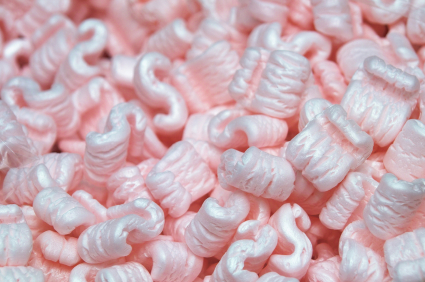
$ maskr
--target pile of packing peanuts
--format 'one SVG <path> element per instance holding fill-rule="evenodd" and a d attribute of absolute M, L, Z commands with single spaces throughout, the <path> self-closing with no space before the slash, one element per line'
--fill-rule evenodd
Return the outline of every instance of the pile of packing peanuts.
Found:
<path fill-rule="evenodd" d="M 390 282 L 425 282 L 425 0 L 15 0 L 0 0 L 0 282 Z"/>

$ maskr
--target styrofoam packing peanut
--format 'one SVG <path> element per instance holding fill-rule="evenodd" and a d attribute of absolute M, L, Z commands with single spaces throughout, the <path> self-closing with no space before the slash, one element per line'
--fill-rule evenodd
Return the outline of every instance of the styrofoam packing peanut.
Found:
<path fill-rule="evenodd" d="M 50 4 L 48 0 L 4 1 L 0 7 L 0 281 L 69 282 L 197 282 L 248 281 L 359 282 L 422 281 L 425 272 L 424 241 L 425 219 L 423 146 L 425 97 L 424 0 L 369 1 L 290 0 L 227 0 L 205 1 L 167 0 L 136 1 L 106 0 L 60 0 Z"/>

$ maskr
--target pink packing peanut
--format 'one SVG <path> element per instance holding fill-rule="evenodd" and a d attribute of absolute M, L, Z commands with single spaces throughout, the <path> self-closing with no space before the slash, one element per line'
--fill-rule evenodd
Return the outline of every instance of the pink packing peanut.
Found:
<path fill-rule="evenodd" d="M 0 266 L 25 266 L 29 259 L 33 246 L 32 236 L 31 231 L 25 220 L 22 210 L 16 205 L 0 205 L 0 236 L 3 248 L 0 253 Z"/>
<path fill-rule="evenodd" d="M 262 151 L 255 147 L 250 147 L 244 154 L 232 149 L 227 151 L 222 154 L 222 161 L 218 169 L 218 178 L 221 186 L 227 190 L 232 190 L 239 189 L 245 192 L 250 193 L 258 197 L 271 198 L 279 201 L 283 201 L 287 199 L 291 193 L 294 187 L 295 175 L 290 164 L 285 159 L 273 156 Z M 265 172 L 268 177 L 263 177 Z"/>
<path fill-rule="evenodd" d="M 425 220 L 423 153 L 425 93 L 423 0 L 369 1 L 293 0 L 200 0 L 62 0 L 51 3 L 46 0 L 11 0 L 0 3 L 0 238 L 0 280 L 47 282 L 206 282 L 245 281 L 358 282 L 422 281 L 425 272 L 423 243 Z"/>
<path fill-rule="evenodd" d="M 144 266 L 138 263 L 134 262 L 128 262 L 124 264 L 111 266 L 101 269 L 96 275 L 95 282 L 103 282 L 114 281 L 115 278 L 118 281 L 125 279 L 129 282 L 152 282 L 152 279 L 149 273 Z"/>
<path fill-rule="evenodd" d="M 87 135 L 86 140 L 87 144 L 84 161 L 86 169 L 85 173 L 88 180 L 97 185 L 105 185 L 109 177 L 115 172 L 124 166 L 127 157 L 138 153 L 142 150 L 143 142 L 143 136 L 146 129 L 146 118 L 143 111 L 134 104 L 130 103 L 122 103 L 114 107 L 111 111 L 108 117 L 103 134 L 92 132 Z M 109 165 L 105 165 L 109 160 Z"/>
<path fill-rule="evenodd" d="M 77 252 L 77 238 L 72 237 L 68 237 L 62 236 L 52 231 L 47 231 L 39 235 L 34 244 L 38 245 L 45 259 L 65 265 L 72 266 L 77 265 L 81 260 L 81 259 Z"/>
<path fill-rule="evenodd" d="M 312 245 L 308 238 L 304 232 L 310 228 L 311 222 L 308 216 L 302 208 L 295 204 L 285 204 L 269 219 L 269 224 L 277 230 L 278 234 L 277 252 L 270 257 L 268 264 L 265 268 L 266 272 L 274 271 L 281 275 L 293 277 L 299 279 L 303 277 L 307 271 L 309 266 L 312 253 Z"/>
<path fill-rule="evenodd" d="M 146 179 L 146 184 L 154 198 L 160 201 L 161 206 L 168 209 L 169 214 L 175 217 L 178 217 L 187 211 L 191 203 L 211 191 L 216 183 L 216 179 L 213 173 L 201 157 L 189 142 L 185 141 L 181 141 L 171 146 L 165 156 L 152 168 Z"/>
<path fill-rule="evenodd" d="M 60 188 L 53 187 L 44 189 L 35 197 L 33 205 L 36 215 L 48 224 L 54 227 L 57 232 L 62 235 L 69 234 L 76 228 L 82 226 L 88 227 L 96 222 L 95 216 L 81 205 L 80 203 Z"/>
<path fill-rule="evenodd" d="M 201 208 L 187 228 L 185 234 L 185 240 L 190 249 L 196 254 L 203 257 L 210 257 L 215 255 L 231 239 L 239 224 L 243 222 L 249 211 L 249 200 L 243 193 L 239 192 L 232 194 L 223 206 L 219 205 L 217 200 L 209 197 L 203 204 Z M 220 214 L 225 214 L 228 216 L 223 216 Z M 197 244 L 196 242 L 202 242 L 201 244 Z M 216 225 L 216 229 L 212 227 Z"/>
<path fill-rule="evenodd" d="M 303 175 L 309 180 L 321 191 L 326 191 L 334 187 L 344 178 L 348 171 L 357 168 L 371 154 L 373 142 L 370 136 L 363 132 L 357 124 L 352 120 L 347 119 L 345 111 L 339 105 L 335 105 L 328 108 L 320 114 L 316 116 L 314 120 L 308 124 L 306 128 L 290 142 L 286 151 L 287 159 L 298 169 L 303 171 Z M 329 157 L 322 151 L 315 151 L 316 144 L 320 144 L 330 152 Z M 322 164 L 320 169 L 316 170 L 315 167 L 322 162 L 328 163 L 326 165 Z M 329 169 L 335 173 L 328 174 Z M 335 162 L 330 157 L 334 158 Z M 341 158 L 341 160 L 335 160 Z"/>
<path fill-rule="evenodd" d="M 44 25 L 34 33 L 31 38 L 34 45 L 35 50 L 30 59 L 30 63 L 31 73 L 34 79 L 44 88 L 46 88 L 52 84 L 56 71 L 58 70 L 60 65 L 67 56 L 68 53 L 76 43 L 77 37 L 77 31 L 73 22 L 66 17 L 60 15 L 53 15 Z"/>
<path fill-rule="evenodd" d="M 3 278 L 8 279 L 12 281 L 33 282 L 44 281 L 44 276 L 43 271 L 37 268 L 33 267 L 17 266 L 19 267 L 1 267 L 0 270 L 0 274 Z"/>
<path fill-rule="evenodd" d="M 61 139 L 72 135 L 76 133 L 80 124 L 80 117 L 71 100 L 68 93 L 62 85 L 58 84 L 53 85 L 48 91 L 42 91 L 37 83 L 29 78 L 19 77 L 15 77 L 7 82 L 3 87 L 1 94 L 3 100 L 7 102 L 10 106 L 16 104 L 21 107 L 27 107 L 33 110 L 51 117 L 55 121 L 57 130 L 57 137 Z M 18 103 L 23 100 L 24 103 L 20 105 Z"/>
<path fill-rule="evenodd" d="M 138 261 L 143 264 L 145 264 L 150 260 L 152 264 L 151 276 L 154 281 L 159 281 L 163 282 L 167 281 L 174 282 L 186 282 L 193 281 L 199 274 L 202 268 L 203 262 L 202 258 L 193 254 L 186 244 L 179 242 L 175 242 L 168 240 L 161 240 L 159 239 L 143 244 L 129 256 L 130 260 Z"/>

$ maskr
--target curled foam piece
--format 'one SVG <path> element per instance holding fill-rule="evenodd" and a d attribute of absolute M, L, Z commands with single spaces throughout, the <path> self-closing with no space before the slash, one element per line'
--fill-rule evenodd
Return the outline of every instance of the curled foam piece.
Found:
<path fill-rule="evenodd" d="M 251 271 L 245 270 L 243 264 L 246 259 L 250 256 L 253 251 L 255 247 L 253 241 L 249 240 L 241 240 L 232 244 L 229 248 L 216 267 L 209 281 L 211 282 L 226 281 L 230 281 L 234 282 L 241 281 L 253 282 L 258 280 L 258 274 Z"/>
<path fill-rule="evenodd" d="M 30 257 L 33 246 L 32 234 L 25 220 L 22 210 L 16 205 L 0 205 L 0 240 L 1 244 L 0 259 L 0 267 L 9 266 L 22 266 L 26 265 Z"/>
<path fill-rule="evenodd" d="M 283 120 L 263 115 L 248 115 L 247 111 L 240 109 L 233 109 L 231 110 L 225 110 L 216 115 L 210 122 L 208 128 L 208 132 L 211 143 L 220 148 L 224 148 L 225 149 L 255 146 L 259 148 L 273 146 L 282 145 L 284 142 L 288 132 L 288 124 Z"/>
<path fill-rule="evenodd" d="M 90 263 L 99 263 L 129 255 L 132 249 L 131 244 L 139 244 L 154 239 L 162 232 L 164 224 L 164 215 L 162 210 L 153 202 L 147 199 L 137 199 L 135 201 L 125 204 L 112 207 L 107 210 L 107 215 L 110 220 L 99 223 L 86 229 L 80 236 L 78 240 L 78 253 L 85 262 Z M 102 242 L 98 244 L 98 239 Z"/>
<path fill-rule="evenodd" d="M 341 259 L 339 256 L 335 256 L 328 259 L 321 260 L 314 264 L 310 266 L 307 273 L 305 277 L 306 281 L 313 282 L 340 282 L 339 268 L 340 268 Z"/>
<path fill-rule="evenodd" d="M 398 67 L 403 69 L 407 66 L 411 68 L 418 67 L 420 62 L 415 50 L 408 39 L 407 39 L 405 35 L 399 32 L 395 31 L 390 31 L 387 35 L 385 39 L 390 44 L 381 43 L 383 49 L 392 64 Z"/>
<path fill-rule="evenodd" d="M 0 142 L 0 150 L 1 154 L 0 169 L 18 167 L 25 164 L 37 155 L 37 151 L 32 147 L 32 143 L 25 133 L 23 126 L 18 122 L 17 118 L 4 101 L 0 101 Z"/>
<path fill-rule="evenodd" d="M 109 4 L 106 10 L 106 16 L 104 19 L 109 31 L 107 45 L 107 50 L 113 55 L 122 54 L 131 56 L 136 54 L 138 52 L 152 30 L 147 26 L 142 25 L 134 19 L 131 13 L 130 3 L 128 1 L 124 2 L 118 0 L 113 0 L 108 3 Z"/>
<path fill-rule="evenodd" d="M 299 282 L 299 280 L 294 278 L 288 278 L 280 275 L 274 272 L 270 272 L 268 273 L 263 275 L 256 281 L 259 282 Z"/>
<path fill-rule="evenodd" d="M 338 49 L 337 56 L 336 60 L 343 74 L 344 74 L 345 80 L 349 82 L 355 73 L 362 64 L 367 57 L 376 56 L 385 59 L 385 56 L 379 44 L 372 40 L 368 39 L 356 39 L 346 43 Z"/>
<path fill-rule="evenodd" d="M 105 129 L 103 134 L 92 132 L 87 135 L 86 140 L 86 149 L 84 159 L 86 177 L 93 183 L 99 185 L 105 185 L 109 177 L 115 172 L 125 165 L 127 158 L 132 156 L 135 157 L 141 154 L 144 142 L 144 136 L 147 124 L 145 113 L 139 107 L 132 103 L 128 102 L 119 104 L 113 107 L 107 119 Z"/>
<path fill-rule="evenodd" d="M 32 76 L 43 88 L 47 88 L 53 82 L 56 71 L 59 69 L 60 65 L 67 56 L 68 53 L 76 43 L 77 37 L 77 31 L 74 23 L 64 16 L 60 14 L 57 14 L 50 17 L 39 29 L 35 31 L 31 38 L 34 45 L 34 52 L 30 57 L 29 64 Z"/>
<path fill-rule="evenodd" d="M 161 207 L 168 209 L 168 213 L 174 217 L 178 217 L 185 213 L 188 209 L 190 204 L 205 195 L 213 189 L 216 184 L 216 179 L 214 174 L 209 167 L 188 141 L 180 141 L 172 145 L 164 156 L 151 170 L 146 179 L 146 184 L 154 198 L 160 201 Z"/>
<path fill-rule="evenodd" d="M 360 201 L 364 198 L 365 194 L 363 187 L 363 177 L 361 173 L 354 172 L 350 172 L 340 184 L 335 189 L 335 191 L 322 210 L 319 217 L 322 223 L 328 228 L 338 230 L 342 230 L 346 224 L 353 211 L 358 207 Z"/>
<path fill-rule="evenodd" d="M 29 266 L 19 266 L 15 267 L 0 267 L 0 276 L 4 278 L 6 282 L 44 282 L 45 278 L 42 270 L 40 269 Z"/>
<path fill-rule="evenodd" d="M 192 59 L 197 57 L 201 55 L 210 47 L 214 44 L 220 41 L 224 40 L 228 42 L 233 50 L 235 50 L 240 56 L 243 52 L 246 47 L 247 34 L 241 31 L 237 26 L 238 23 L 230 23 L 226 20 L 220 20 L 216 18 L 211 17 L 207 17 L 202 20 L 197 30 L 194 34 L 193 39 L 190 50 L 186 54 L 186 59 Z M 224 1 L 229 3 L 232 1 Z"/>
<path fill-rule="evenodd" d="M 61 189 L 56 187 L 54 188 L 46 188 L 40 191 L 34 199 L 33 207 L 37 216 L 48 224 L 54 227 L 57 232 L 62 235 L 70 234 L 74 229 L 80 226 L 90 226 L 96 222 L 95 216 L 83 207 L 79 202 Z"/>
<path fill-rule="evenodd" d="M 34 248 L 28 263 L 29 266 L 42 270 L 46 282 L 64 281 L 68 281 L 72 268 L 68 266 L 55 262 L 45 259 L 40 249 L 38 244 L 34 244 Z"/>
<path fill-rule="evenodd" d="M 424 248 L 425 228 L 420 228 L 411 232 L 407 232 L 403 234 L 393 238 L 386 241 L 384 245 L 384 249 L 385 259 L 390 276 L 394 278 L 395 272 L 399 264 L 406 262 L 415 263 L 415 259 L 420 261 L 424 256 Z"/>
<path fill-rule="evenodd" d="M 111 219 L 121 218 L 127 215 L 137 215 L 140 217 L 136 231 L 135 229 L 132 233 L 128 238 L 129 242 L 143 242 L 151 240 L 158 236 L 162 231 L 164 227 L 164 214 L 161 208 L 154 202 L 148 199 L 139 198 L 133 201 L 120 205 L 118 205 L 108 208 L 106 212 L 107 217 Z"/>
<path fill-rule="evenodd" d="M 42 189 L 52 187 L 58 184 L 52 179 L 48 170 L 43 163 L 30 168 L 26 168 L 10 169 L 6 175 L 5 180 L 4 178 L 2 193 L 6 202 L 20 205 L 27 204 L 31 205 L 37 195 Z"/>
<path fill-rule="evenodd" d="M 181 242 L 185 243 L 185 231 L 188 226 L 195 216 L 197 214 L 194 212 L 189 211 L 177 218 L 174 218 L 170 216 L 166 217 L 165 222 L 163 233 L 166 235 L 171 236 L 175 242 Z"/>
<path fill-rule="evenodd" d="M 136 262 L 128 262 L 124 264 L 115 265 L 101 269 L 96 275 L 95 282 L 151 282 L 153 281 L 149 273 L 144 266 Z"/>
<path fill-rule="evenodd" d="M 151 262 L 152 267 L 151 276 L 154 281 L 163 282 L 189 282 L 194 280 L 202 270 L 203 262 L 202 258 L 193 254 L 187 246 L 187 245 L 181 242 L 175 242 L 167 240 L 153 240 L 142 245 L 132 253 L 129 257 L 132 260 L 144 264 Z"/>
<path fill-rule="evenodd" d="M 169 22 L 177 18 L 185 18 L 187 15 L 189 10 L 186 1 L 175 0 L 170 2 L 165 0 L 156 0 L 151 2 L 141 2 L 133 1 L 129 2 L 130 16 L 137 21 L 143 26 L 149 27 L 151 29 L 158 29 L 164 26 Z"/>
<path fill-rule="evenodd" d="M 95 264 L 81 263 L 74 267 L 75 268 L 70 269 L 70 273 L 68 273 L 67 281 L 72 282 L 88 282 L 95 281 L 96 276 L 99 271 L 105 268 L 107 268 L 119 263 L 120 264 L 124 263 L 124 259 L 120 259 L 122 260 L 113 260 L 103 263 Z"/>
<path fill-rule="evenodd" d="M 344 246 L 348 240 L 354 240 L 359 243 L 363 246 L 374 251 L 376 253 L 382 257 L 384 257 L 383 248 L 385 241 L 378 238 L 373 235 L 369 230 L 365 224 L 364 220 L 356 220 L 346 226 L 341 235 L 339 241 L 339 253 L 342 254 Z"/>
<path fill-rule="evenodd" d="M 163 54 L 171 60 L 184 57 L 184 56 L 189 49 L 191 44 L 193 40 L 193 34 L 187 29 L 185 21 L 181 19 L 176 19 L 171 22 L 161 29 L 157 31 L 149 37 L 142 48 L 143 52 L 157 52 Z"/>
<path fill-rule="evenodd" d="M 297 53 L 303 56 L 307 55 L 308 60 L 313 68 L 319 62 L 327 60 L 330 56 L 332 49 L 332 44 L 329 38 L 326 37 L 317 32 L 311 31 L 301 31 L 289 36 L 281 37 L 282 31 L 282 24 L 275 22 L 268 24 L 263 24 L 256 27 L 251 33 L 248 39 L 248 47 L 259 47 L 264 48 L 270 51 L 279 50 L 289 51 Z"/>
<path fill-rule="evenodd" d="M 21 67 L 19 63 L 19 58 L 28 59 L 33 51 L 33 47 L 30 40 L 26 38 L 17 38 L 9 41 L 4 47 L 2 52 L 4 61 L 10 63 L 11 70 L 16 76 L 20 73 L 26 72 Z"/>
<path fill-rule="evenodd" d="M 71 190 L 76 187 L 79 183 L 83 176 L 83 160 L 79 155 L 71 153 L 49 153 L 39 158 L 38 161 L 34 162 L 35 165 L 40 164 L 44 164 L 47 168 L 51 176 L 56 183 L 55 187 L 59 187 L 66 191 Z"/>
<path fill-rule="evenodd" d="M 81 116 L 81 121 L 79 129 L 79 135 L 84 139 L 90 131 L 98 131 L 100 121 L 109 115 L 110 112 L 113 107 L 126 101 L 124 99 L 119 93 L 107 80 L 101 77 L 94 77 L 71 94 L 71 98 L 74 106 Z"/>
<path fill-rule="evenodd" d="M 353 211 L 351 216 L 350 217 L 347 222 L 347 225 L 357 220 L 363 219 L 363 212 L 370 199 L 379 185 L 379 182 L 378 182 L 372 178 L 367 176 L 368 175 L 364 175 L 363 187 L 365 194 L 365 195 L 362 200 L 360 200 L 358 207 Z"/>
<path fill-rule="evenodd" d="M 305 275 L 309 267 L 312 254 L 312 244 L 304 232 L 310 228 L 311 222 L 307 214 L 301 207 L 296 204 L 292 205 L 288 203 L 279 208 L 270 218 L 269 223 L 278 233 L 278 242 L 275 254 L 271 255 L 268 263 L 265 269 L 268 272 L 272 271 L 284 276 L 300 279 Z"/>
<path fill-rule="evenodd" d="M 325 98 L 332 103 L 340 103 L 341 100 L 346 91 L 347 85 L 344 76 L 339 67 L 335 62 L 331 61 L 323 61 L 318 63 L 314 66 L 313 71 L 315 78 L 316 83 L 319 84 L 322 93 Z"/>
<path fill-rule="evenodd" d="M 29 39 L 20 39 L 13 39 L 8 42 L 4 46 L 2 53 L 2 58 L 0 61 L 0 72 L 2 76 L 0 79 L 0 86 L 2 86 L 10 79 L 25 72 L 27 73 L 29 71 L 26 67 L 23 69 L 21 68 L 20 59 L 28 59 L 33 51 L 33 47 Z"/>
<path fill-rule="evenodd" d="M 58 187 L 65 191 L 72 190 L 79 183 L 83 176 L 83 160 L 79 155 L 70 153 L 51 153 L 42 156 L 28 164 L 31 166 L 11 169 L 7 173 L 3 183 L 3 192 L 8 202 L 20 205 L 27 204 L 31 205 L 38 192 L 43 188 Z"/>
<path fill-rule="evenodd" d="M 411 42 L 415 44 L 423 44 L 425 43 L 424 22 L 420 20 L 424 17 L 425 13 L 425 9 L 423 3 L 421 7 L 417 7 L 410 9 L 407 20 L 406 30 L 407 32 L 407 36 L 410 41 Z"/>
<path fill-rule="evenodd" d="M 289 7 L 291 12 L 290 11 L 289 17 L 290 21 L 302 29 L 311 30 L 314 28 L 313 22 L 314 18 L 312 8 L 311 1 L 306 0 L 303 0 L 299 1 L 295 1 L 290 3 Z"/>
<path fill-rule="evenodd" d="M 337 105 L 333 105 L 318 115 L 306 125 L 304 129 L 289 142 L 286 152 L 286 158 L 296 169 L 301 170 L 304 177 L 313 183 L 318 190 L 323 192 L 331 189 L 341 182 L 349 171 L 355 169 L 359 166 L 369 157 L 372 152 L 373 146 L 373 139 L 366 133 L 352 120 L 347 119 L 347 114 L 341 106 Z"/>
<path fill-rule="evenodd" d="M 107 41 L 108 31 L 105 25 L 102 21 L 95 19 L 87 19 L 78 26 L 78 39 L 80 42 L 72 48 L 67 57 L 61 64 L 58 71 L 55 76 L 54 83 L 62 84 L 68 91 L 74 91 L 94 77 L 101 73 L 101 69 L 98 65 L 94 65 L 105 47 Z"/>
<path fill-rule="evenodd" d="M 258 277 L 257 273 L 262 269 L 264 264 L 277 245 L 277 232 L 269 225 L 260 226 L 258 221 L 244 221 L 245 226 L 239 227 L 239 229 L 250 228 L 254 229 L 246 232 L 255 232 L 254 238 L 238 240 L 231 245 L 216 267 L 213 273 L 210 281 L 214 282 L 223 281 L 257 281 Z"/>
<path fill-rule="evenodd" d="M 402 180 L 398 180 L 393 174 L 388 173 L 382 177 L 381 181 L 375 192 L 370 199 L 364 210 L 363 215 L 365 223 L 370 231 L 377 237 L 386 240 L 390 239 L 403 233 L 413 217 L 416 211 L 419 207 L 425 195 L 425 179 L 418 179 L 411 182 L 407 182 Z"/>
<path fill-rule="evenodd" d="M 215 106 L 225 104 L 231 102 L 232 100 L 228 92 L 228 86 L 232 79 L 234 73 L 238 67 L 239 57 L 236 51 L 232 50 L 230 44 L 226 41 L 219 41 L 210 47 L 200 55 L 187 61 L 170 73 L 171 84 L 178 90 L 185 100 L 189 113 L 203 112 Z M 220 68 L 220 72 L 215 71 Z"/>
<path fill-rule="evenodd" d="M 382 59 L 374 56 L 365 59 L 363 66 L 354 74 L 341 102 L 341 106 L 346 110 L 348 119 L 352 119 L 358 123 L 362 130 L 369 134 L 377 145 L 384 147 L 388 145 L 394 140 L 406 121 L 408 120 L 416 104 L 419 93 L 420 84 L 416 77 L 385 63 Z"/>
<path fill-rule="evenodd" d="M 286 25 L 289 12 L 289 9 L 287 1 L 281 2 L 273 2 L 261 0 L 254 0 L 246 3 L 246 7 L 243 3 L 239 4 L 238 11 L 236 17 L 236 23 L 239 28 L 251 29 L 260 22 L 279 22 L 284 26 Z"/>
<path fill-rule="evenodd" d="M 385 155 L 383 162 L 386 170 L 395 175 L 400 179 L 407 181 L 412 181 L 419 178 L 425 178 L 425 171 L 423 168 L 423 163 L 425 159 L 418 147 L 421 147 L 425 139 L 425 126 L 420 120 L 408 120 L 404 125 L 401 131 L 397 136 L 395 140 L 388 149 Z"/>
<path fill-rule="evenodd" d="M 146 185 L 143 177 L 138 167 L 136 166 L 130 166 L 128 167 L 124 167 L 112 174 L 107 183 L 108 195 L 108 202 L 110 205 L 117 204 L 121 204 L 129 202 L 137 199 L 138 198 L 145 198 L 151 200 L 155 200 Z"/>
<path fill-rule="evenodd" d="M 260 48 L 255 48 L 251 47 L 246 49 L 240 61 L 242 68 L 236 72 L 229 86 L 230 95 L 239 103 L 246 108 L 255 112 L 278 118 L 288 118 L 293 116 L 297 113 L 299 105 L 301 101 L 301 97 L 305 90 L 307 82 L 311 72 L 310 63 L 306 58 L 293 52 L 280 50 L 269 52 Z"/>
<path fill-rule="evenodd" d="M 47 0 L 37 0 L 32 3 L 30 8 L 21 18 L 17 19 L 15 25 L 20 34 L 24 35 L 26 37 L 30 37 L 36 30 L 40 28 L 47 19 L 54 14 L 59 13 L 66 13 L 71 5 L 71 1 L 67 0 L 62 0 L 51 3 Z"/>
<path fill-rule="evenodd" d="M 248 194 L 246 194 L 250 203 L 250 210 L 246 218 L 246 220 L 254 220 L 258 221 L 263 225 L 268 223 L 270 217 L 271 211 L 270 205 L 267 199 L 256 197 L 252 195 Z"/>
<path fill-rule="evenodd" d="M 196 151 L 208 165 L 212 171 L 216 172 L 218 167 L 220 163 L 220 157 L 224 150 L 215 146 L 209 142 L 207 141 L 191 139 L 192 138 L 188 139 L 183 139 L 190 143 L 194 148 Z"/>
<path fill-rule="evenodd" d="M 231 241 L 236 242 L 242 240 L 251 240 L 255 242 L 254 246 L 254 250 L 251 251 L 249 256 L 244 260 L 244 269 L 250 271 L 257 273 L 261 271 L 265 263 L 276 247 L 278 238 L 275 230 L 269 225 L 261 222 L 257 220 L 247 220 L 239 225 L 235 235 Z"/>
<path fill-rule="evenodd" d="M 130 240 L 136 237 L 140 234 L 143 234 L 143 229 L 138 227 L 139 224 L 146 222 L 143 218 L 135 214 L 130 214 L 121 218 L 113 219 L 91 226 L 87 229 L 79 236 L 77 249 L 80 256 L 84 261 L 91 264 L 104 262 L 129 255 L 132 249 L 132 248 L 128 243 L 140 243 L 144 241 L 134 242 Z M 127 243 L 127 238 L 129 242 Z"/>
<path fill-rule="evenodd" d="M 289 202 L 297 203 L 299 205 L 310 215 L 319 215 L 322 209 L 326 204 L 332 195 L 334 191 L 330 190 L 325 192 L 322 192 L 316 189 L 314 185 L 304 177 L 300 171 L 296 171 L 295 176 L 294 190 L 293 191 L 288 199 Z"/>
<path fill-rule="evenodd" d="M 298 129 L 300 132 L 304 129 L 308 122 L 312 120 L 319 114 L 332 105 L 330 102 L 324 99 L 319 98 L 315 98 L 307 101 L 302 108 L 300 112 L 300 114 L 298 122 Z"/>
<path fill-rule="evenodd" d="M 38 237 L 34 243 L 34 245 L 38 245 L 45 259 L 65 265 L 69 266 L 73 266 L 79 263 L 81 260 L 77 252 L 77 238 L 65 236 L 62 236 L 52 231 L 46 231 L 38 236 Z"/>
<path fill-rule="evenodd" d="M 14 107 L 14 114 L 16 115 L 18 122 L 24 126 L 27 132 L 27 136 L 32 140 L 33 145 L 41 156 L 50 152 L 56 140 L 57 134 L 57 128 L 53 118 L 49 116 L 28 108 L 20 108 Z"/>
<path fill-rule="evenodd" d="M 30 78 L 22 77 L 14 77 L 5 84 L 1 92 L 2 98 L 10 104 L 14 103 L 18 103 L 19 100 L 23 100 L 25 104 L 19 106 L 26 106 L 33 110 L 49 116 L 53 119 L 56 124 L 57 138 L 64 138 L 69 137 L 76 133 L 80 124 L 80 117 L 73 104 L 68 92 L 64 88 L 62 85 L 58 84 L 53 85 L 49 90 L 41 91 L 39 84 Z"/>
<path fill-rule="evenodd" d="M 388 2 L 381 0 L 371 0 L 366 3 L 359 1 L 357 3 L 361 8 L 363 14 L 367 20 L 373 23 L 384 24 L 390 24 L 395 22 L 401 18 L 405 16 L 411 6 L 402 0 L 397 0 Z"/>
<path fill-rule="evenodd" d="M 211 257 L 218 253 L 232 238 L 237 228 L 244 220 L 248 214 L 250 205 L 248 198 L 242 192 L 235 192 L 237 193 L 232 193 L 223 206 L 220 206 L 218 200 L 211 198 L 206 199 L 203 203 L 201 208 L 196 215 L 187 228 L 185 234 L 185 242 L 194 254 L 203 257 Z"/>
<path fill-rule="evenodd" d="M 167 152 L 167 148 L 158 138 L 158 137 L 150 127 L 147 127 L 144 136 L 144 145 L 142 148 L 142 156 L 144 159 L 155 158 L 162 158 L 165 154 Z M 133 162 L 137 162 L 137 157 Z"/>
<path fill-rule="evenodd" d="M 171 72 L 172 64 L 169 58 L 157 52 L 151 52 L 146 54 L 140 59 L 135 68 L 133 81 L 137 96 L 150 108 L 157 111 L 152 121 L 155 129 L 163 133 L 169 134 L 182 129 L 186 122 L 188 115 L 188 110 L 185 101 L 179 91 L 171 85 L 160 80 L 156 74 L 162 72 L 167 73 Z M 164 111 L 169 112 L 165 114 L 161 112 Z"/>
<path fill-rule="evenodd" d="M 386 265 L 384 259 L 372 250 L 349 238 L 345 243 L 342 250 L 341 258 L 342 258 L 340 266 L 340 276 L 341 282 L 362 281 L 383 281 L 386 269 Z"/>
<path fill-rule="evenodd" d="M 314 18 L 314 25 L 316 30 L 324 34 L 332 37 L 340 41 L 345 42 L 351 40 L 354 36 L 351 17 L 350 8 L 348 0 L 334 2 L 331 0 L 315 0 L 311 1 Z"/>
<path fill-rule="evenodd" d="M 93 197 L 91 194 L 83 190 L 76 190 L 72 195 L 72 197 L 78 201 L 82 206 L 90 212 L 95 215 L 96 219 L 96 223 L 99 223 L 108 220 L 107 211 L 108 210 L 95 199 Z"/>
<path fill-rule="evenodd" d="M 221 156 L 221 162 L 218 168 L 218 177 L 220 184 L 224 189 L 229 190 L 239 189 L 245 192 L 250 193 L 258 197 L 270 198 L 279 201 L 283 201 L 287 199 L 294 188 L 295 174 L 290 164 L 285 159 L 268 154 L 255 147 L 251 147 L 244 153 L 232 149 L 225 151 Z"/>
<path fill-rule="evenodd" d="M 40 234 L 52 228 L 46 223 L 37 217 L 32 206 L 27 206 L 25 205 L 21 207 L 21 209 L 25 218 L 25 220 L 30 229 L 32 234 L 32 238 L 35 240 Z"/>
<path fill-rule="evenodd" d="M 425 258 L 422 258 L 418 259 L 399 262 L 395 268 L 393 274 L 394 282 L 410 281 L 414 282 L 418 282 L 422 280 L 424 275 L 425 270 L 424 268 Z"/>

